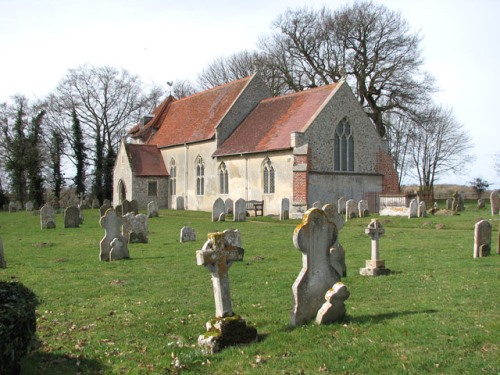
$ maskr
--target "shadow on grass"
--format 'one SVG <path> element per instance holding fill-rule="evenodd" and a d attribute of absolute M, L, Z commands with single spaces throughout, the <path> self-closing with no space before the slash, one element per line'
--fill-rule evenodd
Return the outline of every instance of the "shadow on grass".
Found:
<path fill-rule="evenodd" d="M 381 314 L 369 315 L 353 316 L 347 315 L 344 320 L 344 323 L 349 324 L 353 323 L 360 324 L 365 324 L 369 323 L 376 324 L 388 319 L 392 319 L 397 318 L 404 316 L 420 314 L 430 314 L 437 313 L 439 310 L 431 309 L 425 309 L 427 310 L 415 311 L 406 311 L 386 313 Z"/>
<path fill-rule="evenodd" d="M 21 375 L 26 375 L 49 374 L 53 375 L 80 374 L 103 374 L 107 373 L 107 367 L 100 362 L 94 359 L 82 358 L 78 358 L 73 355 L 65 354 L 46 353 L 38 351 L 34 351 L 23 359 L 21 369 Z"/>

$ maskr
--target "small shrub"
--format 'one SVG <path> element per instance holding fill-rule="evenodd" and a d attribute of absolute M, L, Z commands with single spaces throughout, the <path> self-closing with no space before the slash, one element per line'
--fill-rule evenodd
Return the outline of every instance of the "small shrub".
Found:
<path fill-rule="evenodd" d="M 20 283 L 12 282 L 0 282 L 0 374 L 18 374 L 20 371 L 20 361 L 27 353 L 31 339 L 36 330 L 36 322 L 35 309 L 38 304 L 38 300 L 35 294 L 29 289 Z"/>

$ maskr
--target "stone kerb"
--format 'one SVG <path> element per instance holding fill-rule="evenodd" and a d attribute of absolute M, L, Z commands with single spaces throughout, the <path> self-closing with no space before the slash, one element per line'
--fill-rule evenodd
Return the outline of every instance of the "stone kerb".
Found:
<path fill-rule="evenodd" d="M 302 252 L 302 268 L 292 287 L 293 301 L 291 315 L 291 325 L 295 326 L 304 324 L 315 319 L 325 300 L 325 294 L 342 278 L 337 269 L 342 269 L 341 265 L 333 266 L 331 261 L 334 261 L 330 255 L 330 250 L 337 240 L 338 232 L 330 210 L 324 211 L 315 207 L 306 212 L 301 223 L 296 228 L 293 235 L 293 242 L 295 247 Z"/>
<path fill-rule="evenodd" d="M 476 258 L 489 256 L 491 251 L 491 230 L 492 228 L 490 223 L 486 220 L 481 220 L 475 224 L 474 241 L 474 246 L 473 257 Z"/>
<path fill-rule="evenodd" d="M 234 205 L 233 220 L 237 222 L 241 222 L 246 221 L 246 201 L 241 198 L 235 201 Z"/>

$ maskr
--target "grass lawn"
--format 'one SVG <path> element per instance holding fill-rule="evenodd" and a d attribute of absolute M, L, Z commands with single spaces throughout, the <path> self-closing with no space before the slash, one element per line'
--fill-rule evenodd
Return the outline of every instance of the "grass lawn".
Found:
<path fill-rule="evenodd" d="M 23 362 L 23 374 L 324 374 L 385 374 L 389 373 L 500 374 L 500 256 L 496 254 L 500 217 L 492 218 L 489 208 L 479 211 L 468 201 L 467 210 L 458 216 L 434 216 L 416 219 L 380 217 L 386 231 L 380 242 L 380 254 L 393 274 L 376 278 L 359 276 L 359 270 L 370 256 L 370 238 L 363 232 L 371 218 L 360 218 L 349 221 L 340 233 L 340 241 L 345 249 L 348 274 L 343 280 L 352 295 L 346 302 L 347 314 L 345 323 L 318 327 L 313 323 L 296 328 L 289 327 L 292 298 L 291 287 L 301 268 L 301 254 L 292 244 L 292 233 L 299 220 L 282 222 L 268 217 L 251 218 L 245 222 L 211 223 L 210 213 L 162 210 L 159 218 L 149 219 L 149 244 L 129 244 L 131 259 L 107 263 L 99 262 L 99 242 L 105 233 L 98 223 L 98 210 L 85 210 L 85 223 L 80 228 L 63 229 L 61 214 L 57 216 L 57 229 L 41 230 L 38 216 L 25 212 L 12 213 L 0 212 L 0 236 L 3 240 L 7 269 L 0 269 L 0 280 L 17 280 L 33 290 L 41 301 L 37 314 L 37 335 L 34 349 Z M 210 274 L 205 268 L 196 265 L 195 250 L 201 249 L 208 232 L 222 230 L 235 227 L 241 231 L 245 257 L 244 262 L 235 262 L 229 271 L 233 309 L 258 329 L 259 342 L 250 345 L 230 347 L 215 355 L 204 356 L 197 346 L 197 337 L 204 332 L 204 325 L 215 312 Z M 489 219 L 493 226 L 492 256 L 473 260 L 474 225 L 479 218 Z M 179 243 L 179 231 L 186 224 L 197 231 L 197 242 Z"/>

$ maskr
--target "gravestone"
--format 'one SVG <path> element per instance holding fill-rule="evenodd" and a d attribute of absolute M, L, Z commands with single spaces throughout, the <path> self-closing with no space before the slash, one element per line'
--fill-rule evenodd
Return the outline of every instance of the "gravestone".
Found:
<path fill-rule="evenodd" d="M 9 202 L 9 213 L 13 213 L 18 211 L 18 208 L 16 202 Z"/>
<path fill-rule="evenodd" d="M 411 218 L 418 217 L 418 203 L 416 199 L 415 198 L 411 200 L 409 204 L 409 209 L 408 218 Z"/>
<path fill-rule="evenodd" d="M 304 324 L 311 320 L 315 319 L 324 302 L 327 291 L 337 282 L 341 280 L 341 274 L 336 270 L 341 269 L 341 265 L 332 266 L 331 261 L 330 250 L 337 240 L 338 232 L 330 210 L 324 211 L 313 207 L 306 212 L 301 223 L 294 229 L 293 240 L 294 246 L 302 252 L 302 268 L 292 287 L 293 299 L 291 314 L 291 325 L 295 326 Z"/>
<path fill-rule="evenodd" d="M 322 208 L 326 215 L 331 218 L 337 229 L 337 239 L 334 244 L 330 249 L 330 262 L 332 266 L 342 277 L 347 277 L 347 270 L 345 260 L 345 252 L 343 247 L 340 243 L 340 232 L 344 225 L 344 223 L 342 215 L 338 213 L 338 210 L 335 204 L 327 204 Z"/>
<path fill-rule="evenodd" d="M 2 238 L 0 238 L 0 268 L 5 269 L 7 266 L 6 261 L 4 256 L 3 245 Z"/>
<path fill-rule="evenodd" d="M 137 200 L 131 200 L 130 202 L 131 208 L 131 212 L 132 212 L 136 215 L 140 214 L 139 213 L 138 202 Z"/>
<path fill-rule="evenodd" d="M 108 199 L 104 199 L 103 201 L 103 205 L 110 206 L 111 206 L 111 201 Z"/>
<path fill-rule="evenodd" d="M 478 209 L 484 209 L 485 207 L 485 200 L 483 199 L 478 199 L 477 206 Z"/>
<path fill-rule="evenodd" d="M 224 203 L 225 205 L 225 210 L 226 214 L 233 214 L 234 210 L 233 206 L 234 206 L 233 200 L 229 198 L 227 199 L 226 199 Z"/>
<path fill-rule="evenodd" d="M 221 220 L 221 214 L 225 215 L 225 207 L 224 202 L 221 198 L 217 198 L 214 202 L 213 204 L 212 215 L 212 222 L 222 221 Z M 224 217 L 225 220 L 225 216 Z"/>
<path fill-rule="evenodd" d="M 122 205 L 117 205 L 115 208 L 115 210 L 117 214 L 117 216 L 123 216 L 123 209 Z"/>
<path fill-rule="evenodd" d="M 148 216 L 149 218 L 158 217 L 159 215 L 159 209 L 158 204 L 156 201 L 152 201 L 148 203 L 147 208 L 148 212 Z"/>
<path fill-rule="evenodd" d="M 358 207 L 359 217 L 366 217 L 370 216 L 368 202 L 365 200 L 360 200 L 358 203 Z"/>
<path fill-rule="evenodd" d="M 92 207 L 93 209 L 97 208 L 101 208 L 99 207 L 101 206 L 99 200 L 96 198 L 95 197 L 92 201 Z"/>
<path fill-rule="evenodd" d="M 455 212 L 460 212 L 464 210 L 464 205 L 463 196 L 457 191 L 452 194 L 453 201 L 452 199 L 452 210 Z"/>
<path fill-rule="evenodd" d="M 346 203 L 346 221 L 350 219 L 356 218 L 358 215 L 358 206 L 356 201 L 351 199 L 348 199 Z"/>
<path fill-rule="evenodd" d="M 103 217 L 105 215 L 107 210 L 112 209 L 111 205 L 108 205 L 104 204 L 99 208 L 100 212 L 100 216 Z"/>
<path fill-rule="evenodd" d="M 453 202 L 451 198 L 448 198 L 446 201 L 446 209 L 448 210 L 452 210 L 453 206 L 452 202 Z"/>
<path fill-rule="evenodd" d="M 64 210 L 64 228 L 78 228 L 80 224 L 80 210 L 75 206 L 70 206 Z"/>
<path fill-rule="evenodd" d="M 257 338 L 257 333 L 256 329 L 247 325 L 244 319 L 233 313 L 229 287 L 229 282 L 228 271 L 234 261 L 243 261 L 244 251 L 241 247 L 229 245 L 223 232 L 217 232 L 208 234 L 208 240 L 201 250 L 196 251 L 196 255 L 197 265 L 204 265 L 211 273 L 215 304 L 215 318 L 206 323 L 206 333 L 198 337 L 198 344 L 206 351 L 213 353 L 217 352 L 230 345 L 254 342 Z"/>
<path fill-rule="evenodd" d="M 320 325 L 325 324 L 339 322 L 343 320 L 346 312 L 345 304 L 344 303 L 350 295 L 350 293 L 345 285 L 341 282 L 336 282 L 331 289 L 329 289 L 325 295 L 325 299 L 326 301 L 318 311 L 316 318 L 316 323 Z"/>
<path fill-rule="evenodd" d="M 79 214 L 79 225 L 83 224 L 84 220 L 84 216 L 83 207 L 79 206 L 76 208 L 78 208 Z"/>
<path fill-rule="evenodd" d="M 184 198 L 182 196 L 178 196 L 177 198 L 176 196 L 176 210 L 184 210 Z"/>
<path fill-rule="evenodd" d="M 185 226 L 181 228 L 180 233 L 180 242 L 182 243 L 190 241 L 196 241 L 196 234 L 194 229 L 190 227 L 186 226 Z"/>
<path fill-rule="evenodd" d="M 233 214 L 234 219 L 233 220 L 238 222 L 242 222 L 246 220 L 246 202 L 244 199 L 240 198 L 234 203 L 234 216 Z"/>
<path fill-rule="evenodd" d="M 27 203 L 26 201 L 25 207 L 26 211 L 33 211 L 34 207 L 34 205 L 32 201 L 28 201 Z"/>
<path fill-rule="evenodd" d="M 493 216 L 499 214 L 500 212 L 500 190 L 495 190 L 491 192 L 490 197 L 490 201 L 492 214 Z"/>
<path fill-rule="evenodd" d="M 107 210 L 104 216 L 100 220 L 100 226 L 105 229 L 105 234 L 100 243 L 100 261 L 109 261 L 130 258 L 127 243 L 127 239 L 122 235 L 120 230 L 123 224 L 123 218 L 118 216 L 117 215 L 115 210 L 111 208 Z"/>
<path fill-rule="evenodd" d="M 230 246 L 241 247 L 241 234 L 239 230 L 237 229 L 227 229 L 223 231 L 223 232 L 226 244 Z"/>
<path fill-rule="evenodd" d="M 491 251 L 491 224 L 486 220 L 481 220 L 475 224 L 474 241 L 474 247 L 473 256 L 474 258 L 483 257 L 489 256 Z"/>
<path fill-rule="evenodd" d="M 390 274 L 390 270 L 385 267 L 385 260 L 380 259 L 379 252 L 379 239 L 385 232 L 383 227 L 377 219 L 372 219 L 365 230 L 365 233 L 370 236 L 371 240 L 371 259 L 365 261 L 365 268 L 360 268 L 360 274 L 364 276 L 373 276 L 386 275 Z"/>
<path fill-rule="evenodd" d="M 55 216 L 55 212 L 53 207 L 48 203 L 46 203 L 40 210 L 40 215 L 41 229 L 52 229 L 56 228 Z"/>
<path fill-rule="evenodd" d="M 420 217 L 426 217 L 427 215 L 426 209 L 426 205 L 425 201 L 420 201 L 418 205 L 417 216 Z"/>
<path fill-rule="evenodd" d="M 342 197 L 338 199 L 337 205 L 338 209 L 338 213 L 342 215 L 345 214 L 346 214 L 346 201 L 345 197 Z"/>
<path fill-rule="evenodd" d="M 122 216 L 124 216 L 129 213 L 132 212 L 133 212 L 131 202 L 127 200 L 124 200 L 122 203 Z"/>
<path fill-rule="evenodd" d="M 280 216 L 280 220 L 289 220 L 290 212 L 290 200 L 287 198 L 283 198 L 281 201 Z"/>
<path fill-rule="evenodd" d="M 142 214 L 135 215 L 132 211 L 123 216 L 123 226 L 122 233 L 126 240 L 130 243 L 148 243 L 148 218 L 146 215 Z"/>

